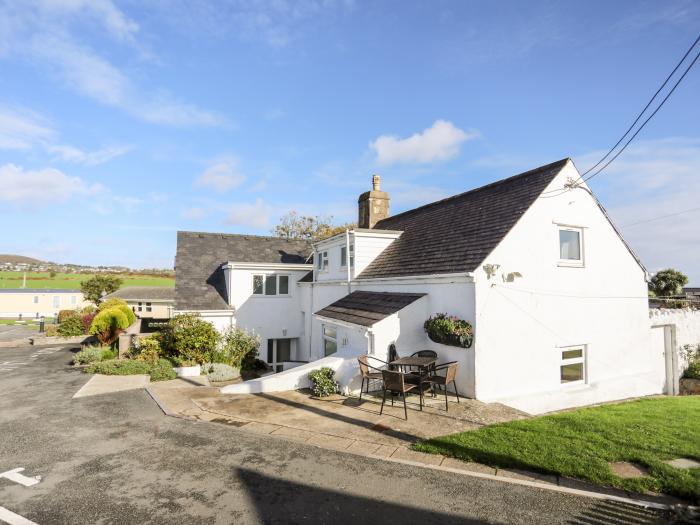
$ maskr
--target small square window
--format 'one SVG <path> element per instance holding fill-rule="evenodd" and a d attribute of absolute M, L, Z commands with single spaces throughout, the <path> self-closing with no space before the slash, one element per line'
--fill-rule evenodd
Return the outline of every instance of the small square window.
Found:
<path fill-rule="evenodd" d="M 277 275 L 266 275 L 265 278 L 265 295 L 276 295 L 277 291 Z"/>
<path fill-rule="evenodd" d="M 561 263 L 572 265 L 581 265 L 583 261 L 582 252 L 582 230 L 577 228 L 559 227 L 559 258 Z"/>
<path fill-rule="evenodd" d="M 581 346 L 577 347 L 571 347 L 559 349 L 561 353 L 560 370 L 560 381 L 562 384 L 584 382 L 585 380 L 585 348 Z"/>
<path fill-rule="evenodd" d="M 254 275 L 253 278 L 253 294 L 262 295 L 263 293 L 263 276 L 261 275 Z"/>
<path fill-rule="evenodd" d="M 285 275 L 280 275 L 279 278 L 279 285 L 278 287 L 280 296 L 281 295 L 285 295 L 289 294 L 289 276 Z"/>
<path fill-rule="evenodd" d="M 335 328 L 328 326 L 324 325 L 322 334 L 323 338 L 324 356 L 328 356 L 335 353 L 337 350 L 337 332 Z"/>

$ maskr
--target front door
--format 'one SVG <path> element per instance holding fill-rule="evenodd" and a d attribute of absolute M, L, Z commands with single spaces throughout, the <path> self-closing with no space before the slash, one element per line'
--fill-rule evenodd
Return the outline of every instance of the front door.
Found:
<path fill-rule="evenodd" d="M 291 339 L 286 338 L 284 339 L 268 339 L 267 348 L 267 363 L 272 366 L 273 372 L 280 372 L 283 368 L 282 363 L 291 360 Z"/>

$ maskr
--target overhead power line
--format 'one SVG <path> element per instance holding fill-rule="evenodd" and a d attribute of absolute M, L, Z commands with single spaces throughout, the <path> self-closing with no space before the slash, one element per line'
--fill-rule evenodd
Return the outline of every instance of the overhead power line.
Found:
<path fill-rule="evenodd" d="M 651 222 L 681 215 L 688 213 L 700 211 L 700 207 L 695 207 L 697 208 L 693 208 L 659 216 L 639 221 L 627 224 L 622 226 L 622 228 L 626 228 Z"/>
<path fill-rule="evenodd" d="M 698 36 L 644 107 L 613 147 L 590 168 L 581 174 L 577 180 L 563 188 L 548 191 L 543 193 L 542 195 L 557 193 L 551 196 L 557 196 L 570 190 L 580 186 L 582 182 L 586 182 L 599 174 L 611 164 L 614 160 L 620 156 L 646 125 L 656 114 L 670 97 L 700 57 L 700 52 L 696 55 L 670 90 L 653 111 L 642 123 L 617 153 L 616 153 L 606 162 L 606 161 L 636 126 L 639 121 L 686 60 L 696 46 L 700 41 L 700 34 Z M 605 163 L 593 173 L 587 177 L 586 176 L 604 162 Z"/>

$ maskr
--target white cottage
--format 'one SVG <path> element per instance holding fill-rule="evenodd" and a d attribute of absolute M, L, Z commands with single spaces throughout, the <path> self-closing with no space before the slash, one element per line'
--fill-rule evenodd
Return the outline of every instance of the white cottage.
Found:
<path fill-rule="evenodd" d="M 264 340 L 261 355 L 279 374 L 224 388 L 225 392 L 279 391 L 307 386 L 309 371 L 323 366 L 333 367 L 345 392 L 358 391 L 360 383 L 356 357 L 365 353 L 387 361 L 392 343 L 402 357 L 422 349 L 435 349 L 441 361 L 459 361 L 457 384 L 461 394 L 488 402 L 497 401 L 534 413 L 642 395 L 662 393 L 665 387 L 664 357 L 650 347 L 646 272 L 568 158 L 449 198 L 390 217 L 388 194 L 380 190 L 378 176 L 373 179 L 373 190 L 359 196 L 359 227 L 313 244 L 277 238 L 179 232 L 176 262 L 176 311 L 197 311 L 219 326 L 233 324 L 258 332 Z M 475 329 L 474 345 L 467 349 L 431 342 L 423 331 L 423 322 L 434 313 L 447 313 L 469 321 Z"/>

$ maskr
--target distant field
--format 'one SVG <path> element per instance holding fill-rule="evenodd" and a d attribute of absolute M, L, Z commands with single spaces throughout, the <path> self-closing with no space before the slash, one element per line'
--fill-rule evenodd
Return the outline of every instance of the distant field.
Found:
<path fill-rule="evenodd" d="M 26 287 L 37 289 L 47 288 L 62 289 L 79 289 L 81 281 L 85 280 L 93 276 L 92 274 L 78 274 L 56 273 L 54 277 L 50 276 L 49 272 L 27 272 L 27 278 Z M 174 278 L 164 277 L 156 277 L 149 275 L 120 275 L 123 280 L 123 286 L 149 286 L 174 287 L 175 282 Z M 23 281 L 23 272 L 4 271 L 0 271 L 0 289 L 17 288 L 21 288 Z"/>

